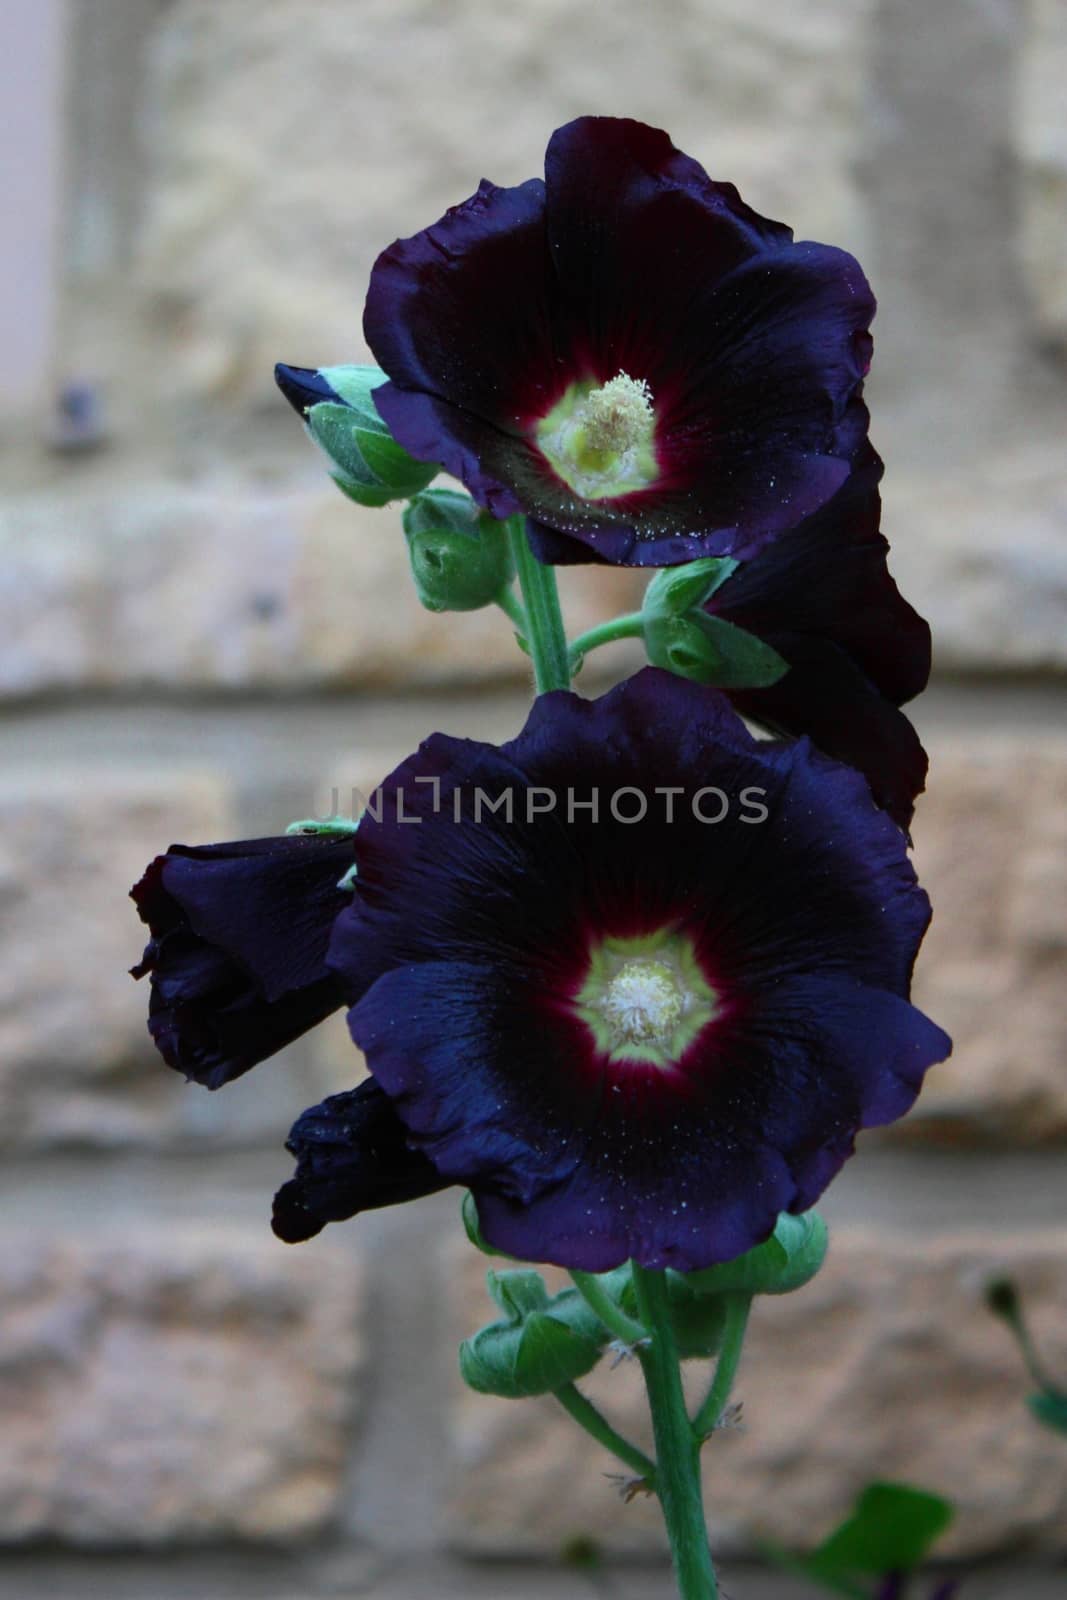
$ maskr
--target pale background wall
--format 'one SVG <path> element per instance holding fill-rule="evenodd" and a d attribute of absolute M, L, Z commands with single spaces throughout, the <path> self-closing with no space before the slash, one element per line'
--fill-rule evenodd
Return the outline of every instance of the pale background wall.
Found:
<path fill-rule="evenodd" d="M 624 1600 L 667 1594 L 648 1508 L 618 1506 L 599 1461 L 546 1410 L 460 1396 L 453 1375 L 456 1331 L 483 1313 L 449 1195 L 287 1251 L 267 1233 L 269 1194 L 289 1168 L 280 1141 L 299 1109 L 355 1074 L 338 1026 L 211 1098 L 160 1067 L 144 1035 L 143 997 L 123 974 L 140 945 L 125 889 L 165 844 L 275 830 L 330 792 L 379 777 L 431 727 L 505 737 L 521 718 L 524 692 L 502 620 L 431 618 L 414 603 L 392 514 L 359 512 L 331 490 L 270 380 L 271 363 L 359 360 L 361 299 L 375 251 L 491 178 L 511 183 L 537 172 L 550 128 L 585 110 L 653 120 L 761 209 L 860 254 L 879 294 L 872 433 L 887 459 L 885 524 L 900 585 L 935 624 L 938 676 L 917 714 L 934 762 L 916 824 L 917 861 L 938 910 L 920 968 L 919 999 L 958 1039 L 909 1123 L 865 1147 L 829 1197 L 834 1263 L 806 1294 L 761 1309 L 741 1382 L 749 1431 L 720 1441 L 709 1467 L 709 1502 L 735 1600 L 794 1592 L 746 1566 L 757 1536 L 814 1537 L 873 1473 L 906 1476 L 961 1500 L 952 1551 L 978 1569 L 968 1596 L 1060 1594 L 1067 1554 L 1067 1450 L 1027 1421 L 1015 1356 L 979 1307 L 986 1273 L 1007 1266 L 1026 1281 L 1047 1355 L 1067 1375 L 1067 1079 L 1064 1012 L 1067 591 L 1067 9 L 1060 0 L 676 0 L 575 6 L 567 0 L 8 0 L 0 9 L 0 159 L 9 242 L 0 255 L 0 1153 L 0 1541 L 0 1596 L 305 1600 L 324 1595 L 581 1595 L 591 1584 L 557 1559 L 577 1535 L 644 1556 L 595 1581 Z M 633 579 L 565 578 L 574 624 L 621 603 Z M 415 1325 L 421 1291 L 403 1263 L 443 1296 L 423 1333 Z M 73 384 L 90 398 L 72 420 L 53 401 Z M 628 1405 L 624 1371 L 609 1392 Z"/>

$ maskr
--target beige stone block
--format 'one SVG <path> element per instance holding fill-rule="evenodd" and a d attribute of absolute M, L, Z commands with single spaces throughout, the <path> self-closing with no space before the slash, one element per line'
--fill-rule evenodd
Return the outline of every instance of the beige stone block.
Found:
<path fill-rule="evenodd" d="M 582 113 L 629 115 L 662 125 L 717 178 L 735 181 L 752 205 L 795 226 L 798 234 L 862 249 L 863 222 L 855 166 L 862 117 L 872 0 L 816 0 L 801 8 L 782 0 L 754 9 L 743 0 L 711 0 L 672 9 L 670 26 L 638 0 L 580 9 L 562 0 L 493 9 L 476 0 L 458 0 L 444 9 L 432 0 L 362 0 L 356 17 L 345 0 L 276 0 L 267 12 L 253 0 L 177 0 L 164 11 L 150 57 L 146 212 L 138 249 L 138 282 L 158 350 L 152 380 L 166 401 L 216 396 L 230 407 L 270 402 L 275 359 L 310 365 L 365 358 L 359 316 L 373 260 L 398 235 L 412 234 L 474 191 L 481 176 L 509 185 L 539 174 L 552 128 Z M 797 160 L 798 148 L 818 152 L 818 160 Z"/>
<path fill-rule="evenodd" d="M 1067 1136 L 1067 1014 L 1062 999 L 1067 966 L 1067 885 L 1064 881 L 1064 846 L 1067 841 L 1063 796 L 1067 788 L 1067 741 L 1033 736 L 957 735 L 931 741 L 931 775 L 914 823 L 916 867 L 933 903 L 934 917 L 916 969 L 915 1002 L 954 1036 L 953 1057 L 930 1070 L 916 1109 L 894 1131 L 894 1136 L 934 1136 L 950 1140 L 1049 1141 Z"/>
<path fill-rule="evenodd" d="M 841 1229 L 833 1234 L 827 1265 L 811 1285 L 791 1296 L 758 1300 L 734 1396 L 743 1404 L 743 1428 L 720 1432 L 705 1449 L 705 1497 L 713 1550 L 724 1556 L 749 1552 L 767 1537 L 797 1548 L 812 1546 L 845 1513 L 858 1491 L 875 1476 L 904 1480 L 944 1494 L 957 1503 L 957 1520 L 939 1548 L 943 1555 L 970 1558 L 1019 1549 L 1062 1554 L 1067 1545 L 1067 1491 L 1060 1438 L 1035 1424 L 1022 1402 L 1028 1385 L 1009 1335 L 984 1308 L 981 1289 L 990 1276 L 1007 1269 L 1021 1284 L 1042 1351 L 1054 1370 L 1067 1370 L 1067 1234 L 1061 1228 L 983 1240 L 966 1235 L 918 1240 Z M 512 1402 L 462 1392 L 458 1376 L 452 1416 L 453 1472 L 448 1510 L 451 1541 L 478 1554 L 555 1554 L 570 1537 L 589 1534 L 614 1553 L 663 1547 L 658 1508 L 643 1497 L 623 1506 L 610 1478 L 617 1466 L 552 1400 Z M 602 1367 L 581 1385 L 626 1433 L 647 1446 L 645 1404 L 633 1362 L 609 1371 Z M 466 1334 L 493 1315 L 484 1291 L 479 1305 L 475 1284 L 484 1262 L 471 1259 L 453 1281 L 456 1333 Z M 700 1397 L 695 1364 L 688 1369 L 693 1401 Z"/>
<path fill-rule="evenodd" d="M 0 1466 L 0 1538 L 10 1542 L 47 1539 L 90 1545 L 138 1545 L 234 1538 L 285 1542 L 316 1533 L 332 1516 L 338 1499 L 361 1362 L 359 1273 L 349 1256 L 324 1247 L 306 1255 L 288 1251 L 264 1234 L 213 1227 L 79 1239 L 7 1235 L 0 1250 L 0 1393 L 5 1421 Z"/>
<path fill-rule="evenodd" d="M 83 688 L 231 690 L 356 686 L 381 688 L 480 683 L 503 676 L 522 682 L 528 669 L 508 620 L 495 608 L 462 615 L 430 614 L 415 599 L 397 507 L 373 512 L 350 504 L 317 470 L 310 449 L 305 477 L 264 489 L 242 479 L 198 488 L 161 478 L 70 494 L 53 492 L 13 500 L 0 518 L 0 693 L 14 696 Z M 563 576 L 567 620 L 573 634 L 638 603 L 643 583 L 633 572 L 587 568 Z"/>
<path fill-rule="evenodd" d="M 1067 664 L 1067 471 L 1059 439 L 968 461 L 962 474 L 888 472 L 884 485 L 883 530 L 891 542 L 891 568 L 903 592 L 931 622 L 936 670 L 1063 671 Z"/>
<path fill-rule="evenodd" d="M 1015 99 L 1014 135 L 1020 179 L 1020 257 L 1033 312 L 1035 333 L 1042 340 L 1067 343 L 1067 273 L 1063 270 L 1067 252 L 1067 97 L 1063 94 L 1067 68 L 1067 11 L 1059 0 L 1026 0 L 1022 10 L 1024 25 Z"/>
<path fill-rule="evenodd" d="M 0 922 L 0 1139 L 18 1144 L 89 1139 L 107 1143 L 156 1138 L 165 1127 L 182 1122 L 188 1098 L 179 1077 L 162 1066 L 146 1032 L 147 986 L 134 986 L 127 969 L 139 958 L 147 934 L 127 893 L 151 859 L 177 840 L 197 842 L 234 836 L 227 786 L 211 774 L 133 766 L 81 765 L 65 760 L 9 771 L 0 782 L 0 896 L 5 914 Z"/>

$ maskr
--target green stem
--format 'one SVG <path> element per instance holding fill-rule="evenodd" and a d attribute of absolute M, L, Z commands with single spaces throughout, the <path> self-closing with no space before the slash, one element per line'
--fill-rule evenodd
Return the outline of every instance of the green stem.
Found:
<path fill-rule="evenodd" d="M 572 672 L 580 665 L 582 660 L 590 651 L 603 645 L 627 638 L 643 636 L 644 621 L 642 612 L 634 612 L 618 616 L 593 627 L 573 640 L 570 647 Z"/>
<path fill-rule="evenodd" d="M 559 605 L 555 569 L 538 561 L 530 548 L 523 518 L 511 518 L 508 523 L 509 537 L 526 614 L 526 638 L 533 664 L 537 693 L 570 688 L 571 678 L 568 647 Z"/>
<path fill-rule="evenodd" d="M 652 1460 L 618 1433 L 601 1413 L 572 1383 L 554 1391 L 555 1397 L 578 1424 L 605 1448 L 616 1456 L 654 1491 L 656 1478 L 656 1468 Z"/>
<path fill-rule="evenodd" d="M 706 1398 L 695 1416 L 693 1426 L 701 1441 L 710 1435 L 718 1423 L 725 1409 L 735 1379 L 746 1332 L 751 1302 L 751 1296 L 738 1294 L 728 1297 L 723 1338 L 715 1374 Z"/>
<path fill-rule="evenodd" d="M 510 588 L 502 590 L 497 596 L 495 603 L 513 623 L 519 633 L 525 638 L 527 627 L 527 621 L 525 612 L 521 604 Z"/>
<path fill-rule="evenodd" d="M 647 1337 L 647 1331 L 643 1325 L 628 1316 L 610 1296 L 595 1274 L 575 1269 L 569 1272 L 574 1285 L 604 1326 L 627 1347 L 635 1347 Z"/>
<path fill-rule="evenodd" d="M 672 1324 L 665 1272 L 643 1269 L 635 1261 L 632 1271 L 640 1315 L 651 1335 L 649 1345 L 639 1349 L 653 1423 L 656 1452 L 656 1484 L 667 1530 L 681 1600 L 717 1600 L 718 1588 L 708 1544 L 701 1492 L 700 1467 L 700 1440 L 689 1420 L 681 1379 L 680 1364 Z"/>

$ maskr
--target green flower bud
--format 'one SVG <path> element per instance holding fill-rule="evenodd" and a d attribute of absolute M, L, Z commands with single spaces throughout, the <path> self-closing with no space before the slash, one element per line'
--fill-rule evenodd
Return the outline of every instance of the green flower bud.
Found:
<path fill-rule="evenodd" d="M 825 1257 L 828 1240 L 826 1225 L 815 1210 L 798 1217 L 782 1212 L 770 1239 L 731 1261 L 684 1275 L 687 1286 L 698 1295 L 752 1294 L 783 1294 L 800 1288 L 816 1275 Z"/>
<path fill-rule="evenodd" d="M 471 611 L 490 605 L 507 589 L 514 577 L 514 566 L 504 525 L 483 511 L 464 493 L 440 489 L 422 494 L 403 510 L 402 517 L 416 589 L 421 602 L 429 611 Z"/>
<path fill-rule="evenodd" d="M 705 558 L 677 567 L 667 568 L 656 573 L 647 587 L 644 603 L 645 614 L 677 615 L 704 604 L 737 568 L 739 562 L 727 557 L 717 558 Z"/>
<path fill-rule="evenodd" d="M 373 402 L 373 391 L 388 380 L 379 368 L 367 366 L 336 366 L 319 369 L 318 376 L 335 398 L 325 398 L 305 408 L 303 413 L 311 437 L 323 449 L 331 464 L 331 476 L 345 494 L 361 505 L 380 507 L 394 500 L 410 498 L 424 490 L 440 470 L 437 464 L 417 461 L 395 441 Z"/>
<path fill-rule="evenodd" d="M 655 605 L 642 610 L 644 640 L 649 659 L 653 664 L 700 683 L 727 688 L 753 688 L 766 687 L 778 681 L 788 669 L 788 665 L 773 648 L 755 636 L 724 620 L 695 608 L 675 614 Z"/>
<path fill-rule="evenodd" d="M 467 1385 L 477 1391 L 512 1399 L 553 1392 L 587 1374 L 600 1358 L 600 1344 L 557 1317 L 540 1274 L 530 1269 L 487 1274 L 488 1287 L 495 1301 L 506 1314 L 505 1319 L 486 1326 L 459 1347 L 460 1371 Z"/>

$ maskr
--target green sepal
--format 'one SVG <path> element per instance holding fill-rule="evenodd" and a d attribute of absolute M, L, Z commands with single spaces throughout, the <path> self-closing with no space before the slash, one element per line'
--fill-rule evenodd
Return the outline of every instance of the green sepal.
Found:
<path fill-rule="evenodd" d="M 469 495 L 449 490 L 432 490 L 417 497 L 403 511 L 402 518 L 416 590 L 421 603 L 430 611 L 472 611 L 493 604 L 514 580 L 515 568 L 505 525 L 479 509 Z"/>
<path fill-rule="evenodd" d="M 740 565 L 736 560 L 726 557 L 700 559 L 682 566 L 662 569 L 653 577 L 646 590 L 643 606 L 645 614 L 678 615 L 704 604 Z"/>
<path fill-rule="evenodd" d="M 416 461 L 394 440 L 377 417 L 337 402 L 323 401 L 307 409 L 306 423 L 312 438 L 322 449 L 331 463 L 331 476 L 347 496 L 363 506 L 380 507 L 394 500 L 408 498 L 423 491 L 440 469 L 436 464 Z"/>
<path fill-rule="evenodd" d="M 1057 1390 L 1041 1390 L 1028 1396 L 1026 1402 L 1033 1416 L 1045 1426 L 1055 1431 L 1067 1434 L 1067 1394 Z"/>
<path fill-rule="evenodd" d="M 700 683 L 727 688 L 762 688 L 777 682 L 788 670 L 788 664 L 769 644 L 737 626 L 697 608 L 680 614 L 644 614 L 644 636 L 647 654 L 653 664 Z"/>
<path fill-rule="evenodd" d="M 784 1212 L 780 1214 L 773 1233 L 765 1242 L 731 1261 L 686 1274 L 685 1281 L 696 1295 L 755 1294 L 783 1294 L 800 1288 L 816 1275 L 825 1257 L 828 1240 L 826 1225 L 816 1211 L 810 1211 L 798 1217 Z"/>
<path fill-rule="evenodd" d="M 873 1482 L 864 1489 L 846 1520 L 813 1552 L 799 1560 L 797 1566 L 813 1578 L 832 1584 L 854 1576 L 912 1572 L 922 1564 L 932 1546 L 953 1520 L 954 1508 L 944 1497 L 904 1484 Z"/>
<path fill-rule="evenodd" d="M 488 1290 L 506 1317 L 487 1326 L 459 1346 L 459 1366 L 465 1382 L 475 1391 L 507 1398 L 522 1398 L 556 1391 L 588 1373 L 600 1359 L 601 1345 L 556 1316 L 541 1275 L 531 1269 L 487 1273 Z"/>
<path fill-rule="evenodd" d="M 510 1260 L 518 1259 L 493 1246 L 486 1241 L 481 1231 L 475 1198 L 471 1191 L 465 1191 L 461 1204 L 461 1218 L 469 1242 L 485 1255 Z"/>
<path fill-rule="evenodd" d="M 683 1360 L 711 1358 L 719 1353 L 727 1314 L 727 1302 L 723 1297 L 699 1295 L 688 1282 L 688 1275 L 668 1270 L 667 1284 L 672 1324 L 679 1356 Z"/>
<path fill-rule="evenodd" d="M 320 369 L 320 375 L 339 397 L 337 401 L 321 401 L 305 409 L 305 421 L 312 437 L 330 459 L 333 470 L 330 475 L 347 496 L 365 506 L 382 506 L 393 500 L 410 497 L 422 491 L 440 471 L 438 464 L 417 461 L 394 440 L 374 401 L 373 392 L 388 381 L 384 372 L 374 366 L 340 365 Z"/>

